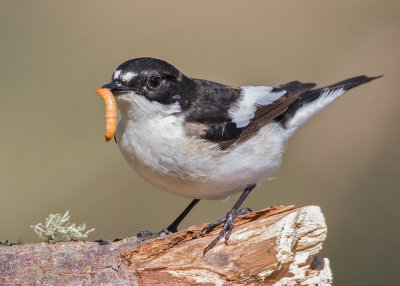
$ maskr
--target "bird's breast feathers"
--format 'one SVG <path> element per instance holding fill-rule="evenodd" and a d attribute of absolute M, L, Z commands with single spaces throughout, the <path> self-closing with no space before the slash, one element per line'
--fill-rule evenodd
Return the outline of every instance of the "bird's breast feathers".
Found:
<path fill-rule="evenodd" d="M 117 129 L 117 142 L 122 153 L 133 169 L 148 181 L 157 186 L 171 192 L 190 197 L 196 197 L 187 189 L 191 189 L 197 193 L 197 198 L 223 198 L 254 182 L 258 182 L 273 173 L 279 166 L 286 139 L 280 124 L 274 123 L 267 125 L 255 136 L 241 144 L 234 145 L 228 149 L 222 150 L 217 143 L 189 134 L 184 115 L 180 114 L 165 116 L 157 116 L 153 118 L 138 121 L 128 120 L 121 120 Z M 217 192 L 211 185 L 215 183 L 220 188 L 223 181 L 226 181 L 226 191 Z M 196 124 L 192 124 L 192 129 L 202 129 Z"/>

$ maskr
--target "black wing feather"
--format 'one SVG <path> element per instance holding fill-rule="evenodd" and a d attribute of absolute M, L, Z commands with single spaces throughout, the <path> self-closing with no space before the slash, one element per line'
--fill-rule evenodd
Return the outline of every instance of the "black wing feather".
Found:
<path fill-rule="evenodd" d="M 223 103 L 215 100 L 211 103 L 203 104 L 193 108 L 188 111 L 187 122 L 192 128 L 194 122 L 196 124 L 198 133 L 193 134 L 193 127 L 188 133 L 210 141 L 219 144 L 221 149 L 226 149 L 237 143 L 243 142 L 254 136 L 258 130 L 285 112 L 291 104 L 297 100 L 299 96 L 316 85 L 313 83 L 303 83 L 296 81 L 292 81 L 276 88 L 272 91 L 278 92 L 283 90 L 287 92 L 269 105 L 258 105 L 256 111 L 252 120 L 250 120 L 249 124 L 241 128 L 237 127 L 230 117 L 228 113 L 229 108 L 234 104 L 239 97 L 240 89 L 234 89 L 234 95 L 228 96 L 225 93 Z M 215 96 L 214 99 L 216 99 L 220 96 Z M 211 98 L 209 94 L 208 92 L 208 97 Z"/>

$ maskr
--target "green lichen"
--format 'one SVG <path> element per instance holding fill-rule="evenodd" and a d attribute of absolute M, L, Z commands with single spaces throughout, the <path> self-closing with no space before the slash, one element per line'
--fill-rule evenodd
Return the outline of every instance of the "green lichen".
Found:
<path fill-rule="evenodd" d="M 68 240 L 74 239 L 81 240 L 87 238 L 89 233 L 96 229 L 93 228 L 85 232 L 86 228 L 86 224 L 76 225 L 73 223 L 69 223 L 70 216 L 68 210 L 64 215 L 58 214 L 51 214 L 45 219 L 45 223 L 38 223 L 37 225 L 31 226 L 39 238 L 49 243 L 56 241 L 60 241 L 62 237 Z"/>

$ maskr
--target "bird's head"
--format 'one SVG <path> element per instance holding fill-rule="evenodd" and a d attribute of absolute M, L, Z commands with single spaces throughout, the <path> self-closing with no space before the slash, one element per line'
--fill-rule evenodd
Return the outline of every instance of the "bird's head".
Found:
<path fill-rule="evenodd" d="M 147 116 L 164 115 L 169 115 L 180 111 L 180 103 L 181 95 L 190 84 L 190 80 L 186 77 L 173 66 L 166 62 L 158 59 L 144 57 L 130 60 L 123 63 L 114 71 L 111 82 L 101 88 L 109 88 L 114 95 L 119 109 L 120 109 L 122 117 L 127 117 L 136 120 Z"/>

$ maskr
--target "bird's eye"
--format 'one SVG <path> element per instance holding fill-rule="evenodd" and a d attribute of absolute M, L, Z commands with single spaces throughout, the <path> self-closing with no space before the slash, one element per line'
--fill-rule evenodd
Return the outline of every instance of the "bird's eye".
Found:
<path fill-rule="evenodd" d="M 148 86 L 153 89 L 158 88 L 160 87 L 162 82 L 162 78 L 158 76 L 155 76 L 151 78 L 148 83 Z"/>

